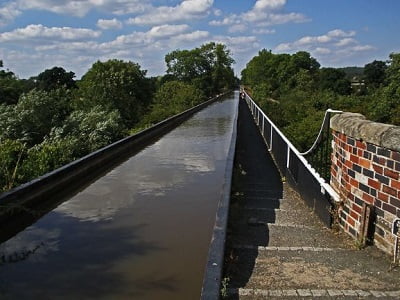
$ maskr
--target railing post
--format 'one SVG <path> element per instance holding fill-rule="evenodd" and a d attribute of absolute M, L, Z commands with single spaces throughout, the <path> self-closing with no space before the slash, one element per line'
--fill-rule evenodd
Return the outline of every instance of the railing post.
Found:
<path fill-rule="evenodd" d="M 288 144 L 287 147 L 287 161 L 286 168 L 289 169 L 290 165 L 290 148 Z"/>
<path fill-rule="evenodd" d="M 264 126 L 265 120 L 264 116 L 263 114 L 262 121 L 262 135 L 265 139 L 264 128 L 265 124 Z"/>
<path fill-rule="evenodd" d="M 269 149 L 267 150 L 272 151 L 273 143 L 273 126 L 271 126 L 270 133 L 270 140 Z"/>

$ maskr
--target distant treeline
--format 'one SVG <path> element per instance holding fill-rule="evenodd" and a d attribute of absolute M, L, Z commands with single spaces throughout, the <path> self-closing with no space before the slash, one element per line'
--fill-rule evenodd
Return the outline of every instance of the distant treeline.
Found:
<path fill-rule="evenodd" d="M 75 74 L 60 67 L 51 68 L 30 79 L 20 79 L 12 72 L 3 68 L 3 62 L 0 60 L 0 192 L 8 190 L 18 185 L 29 181 L 98 149 L 200 103 L 212 96 L 232 88 L 237 83 L 232 68 L 233 60 L 230 52 L 224 44 L 210 43 L 191 50 L 176 50 L 166 55 L 167 72 L 164 76 L 154 77 L 146 77 L 146 73 L 137 63 L 113 59 L 104 62 L 96 61 L 79 82 L 75 80 Z"/>
<path fill-rule="evenodd" d="M 346 111 L 362 113 L 369 119 L 374 121 L 400 125 L 400 53 L 391 53 L 388 61 L 374 61 L 367 64 L 362 68 L 353 67 L 347 68 L 321 68 L 317 60 L 307 52 L 301 51 L 294 54 L 274 54 L 270 51 L 264 49 L 249 61 L 246 67 L 242 72 L 242 82 L 248 89 L 263 109 L 284 132 L 293 143 L 302 151 L 308 149 L 314 141 L 321 125 L 323 119 L 324 111 L 329 108 Z"/>

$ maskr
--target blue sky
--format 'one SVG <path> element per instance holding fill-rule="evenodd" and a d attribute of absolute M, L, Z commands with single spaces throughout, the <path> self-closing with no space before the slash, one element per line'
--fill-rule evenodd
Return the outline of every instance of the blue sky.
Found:
<path fill-rule="evenodd" d="M 79 79 L 95 61 L 115 58 L 137 62 L 150 76 L 163 75 L 165 71 L 164 55 L 176 49 L 191 49 L 211 41 L 227 44 L 236 62 L 234 68 L 237 76 L 251 58 L 264 48 L 276 53 L 294 53 L 301 50 L 309 51 L 323 66 L 362 66 L 374 60 L 386 60 L 391 52 L 400 52 L 400 41 L 398 31 L 400 27 L 400 0 L 204 0 L 19 0 L 0 0 L 0 57 L 6 67 L 22 78 L 34 76 L 48 68 L 59 66 L 76 73 Z"/>

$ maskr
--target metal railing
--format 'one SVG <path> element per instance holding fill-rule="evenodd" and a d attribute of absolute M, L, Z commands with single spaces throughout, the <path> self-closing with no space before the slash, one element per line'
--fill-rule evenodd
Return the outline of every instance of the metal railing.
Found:
<path fill-rule="evenodd" d="M 275 162 L 283 177 L 287 179 L 288 183 L 300 193 L 308 205 L 314 209 L 317 214 L 326 225 L 331 226 L 331 215 L 332 201 L 339 201 L 339 196 L 332 188 L 329 183 L 311 165 L 303 155 L 312 153 L 318 143 L 317 141 L 310 150 L 304 153 L 300 153 L 272 121 L 267 116 L 247 93 L 245 99 L 269 150 L 274 158 Z M 326 125 L 320 130 L 323 132 Z M 329 121 L 326 121 L 328 125 L 329 129 Z"/>
<path fill-rule="evenodd" d="M 330 181 L 331 155 L 331 148 L 332 136 L 330 128 L 330 124 L 331 114 L 336 113 L 342 113 L 342 111 L 337 110 L 327 109 L 325 112 L 324 119 L 317 137 L 314 143 L 308 151 L 299 154 L 306 158 L 314 169 L 316 170 L 318 174 L 328 182 Z"/>

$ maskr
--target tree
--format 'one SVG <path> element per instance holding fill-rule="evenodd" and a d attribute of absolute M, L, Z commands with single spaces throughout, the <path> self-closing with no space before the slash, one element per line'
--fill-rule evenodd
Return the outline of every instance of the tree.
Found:
<path fill-rule="evenodd" d="M 48 135 L 53 127 L 60 126 L 66 117 L 70 112 L 70 103 L 71 95 L 68 91 L 62 90 L 55 90 L 50 92 L 34 90 L 22 95 L 18 103 L 14 106 L 0 109 L 0 138 L 5 138 L 22 141 L 30 147 L 34 145 L 42 142 L 44 138 Z"/>
<path fill-rule="evenodd" d="M 165 56 L 165 60 L 167 67 L 167 74 L 175 79 L 192 84 L 203 91 L 208 96 L 218 93 L 224 89 L 232 87 L 235 81 L 233 70 L 231 66 L 234 62 L 229 51 L 225 45 L 212 42 L 191 50 L 175 50 Z"/>
<path fill-rule="evenodd" d="M 48 139 L 52 142 L 63 140 L 75 140 L 74 156 L 79 157 L 85 155 L 120 139 L 125 135 L 126 129 L 119 113 L 117 110 L 106 111 L 102 106 L 96 106 L 87 111 L 77 110 L 72 112 L 61 126 L 53 129 Z"/>
<path fill-rule="evenodd" d="M 0 105 L 3 104 L 9 105 L 10 104 L 16 104 L 19 98 L 23 91 L 22 86 L 19 80 L 14 73 L 8 70 L 0 70 Z M 0 68 L 3 68 L 3 61 L 0 60 Z"/>
<path fill-rule="evenodd" d="M 79 83 L 79 99 L 77 105 L 79 109 L 85 109 L 89 110 L 96 106 L 100 105 L 104 110 L 108 111 L 117 110 L 121 116 L 124 123 L 127 127 L 131 127 L 138 122 L 145 111 L 152 98 L 153 89 L 150 81 L 145 77 L 146 71 L 140 69 L 140 66 L 136 63 L 113 59 L 105 62 L 95 62 Z"/>
<path fill-rule="evenodd" d="M 386 76 L 387 65 L 384 61 L 380 61 L 374 60 L 373 62 L 365 65 L 363 74 L 364 76 L 365 81 L 368 86 L 369 87 L 376 88 L 380 86 L 384 83 Z"/>
<path fill-rule="evenodd" d="M 155 124 L 171 116 L 181 112 L 203 102 L 205 99 L 203 92 L 194 86 L 190 84 L 178 81 L 168 81 L 162 85 L 160 89 L 156 93 L 154 99 L 154 103 L 152 104 L 150 113 L 146 115 L 142 122 L 142 125 Z"/>
<path fill-rule="evenodd" d="M 342 70 L 337 69 L 333 68 L 321 68 L 319 75 L 319 85 L 321 90 L 330 90 L 341 95 L 347 95 L 351 93 L 351 85 L 350 81 L 346 77 L 346 73 Z"/>
<path fill-rule="evenodd" d="M 76 83 L 74 79 L 76 73 L 72 72 L 68 72 L 61 67 L 54 67 L 51 69 L 47 69 L 43 72 L 38 75 L 36 79 L 36 85 L 38 89 L 48 91 L 56 89 L 63 88 L 69 89 L 76 88 Z"/>

